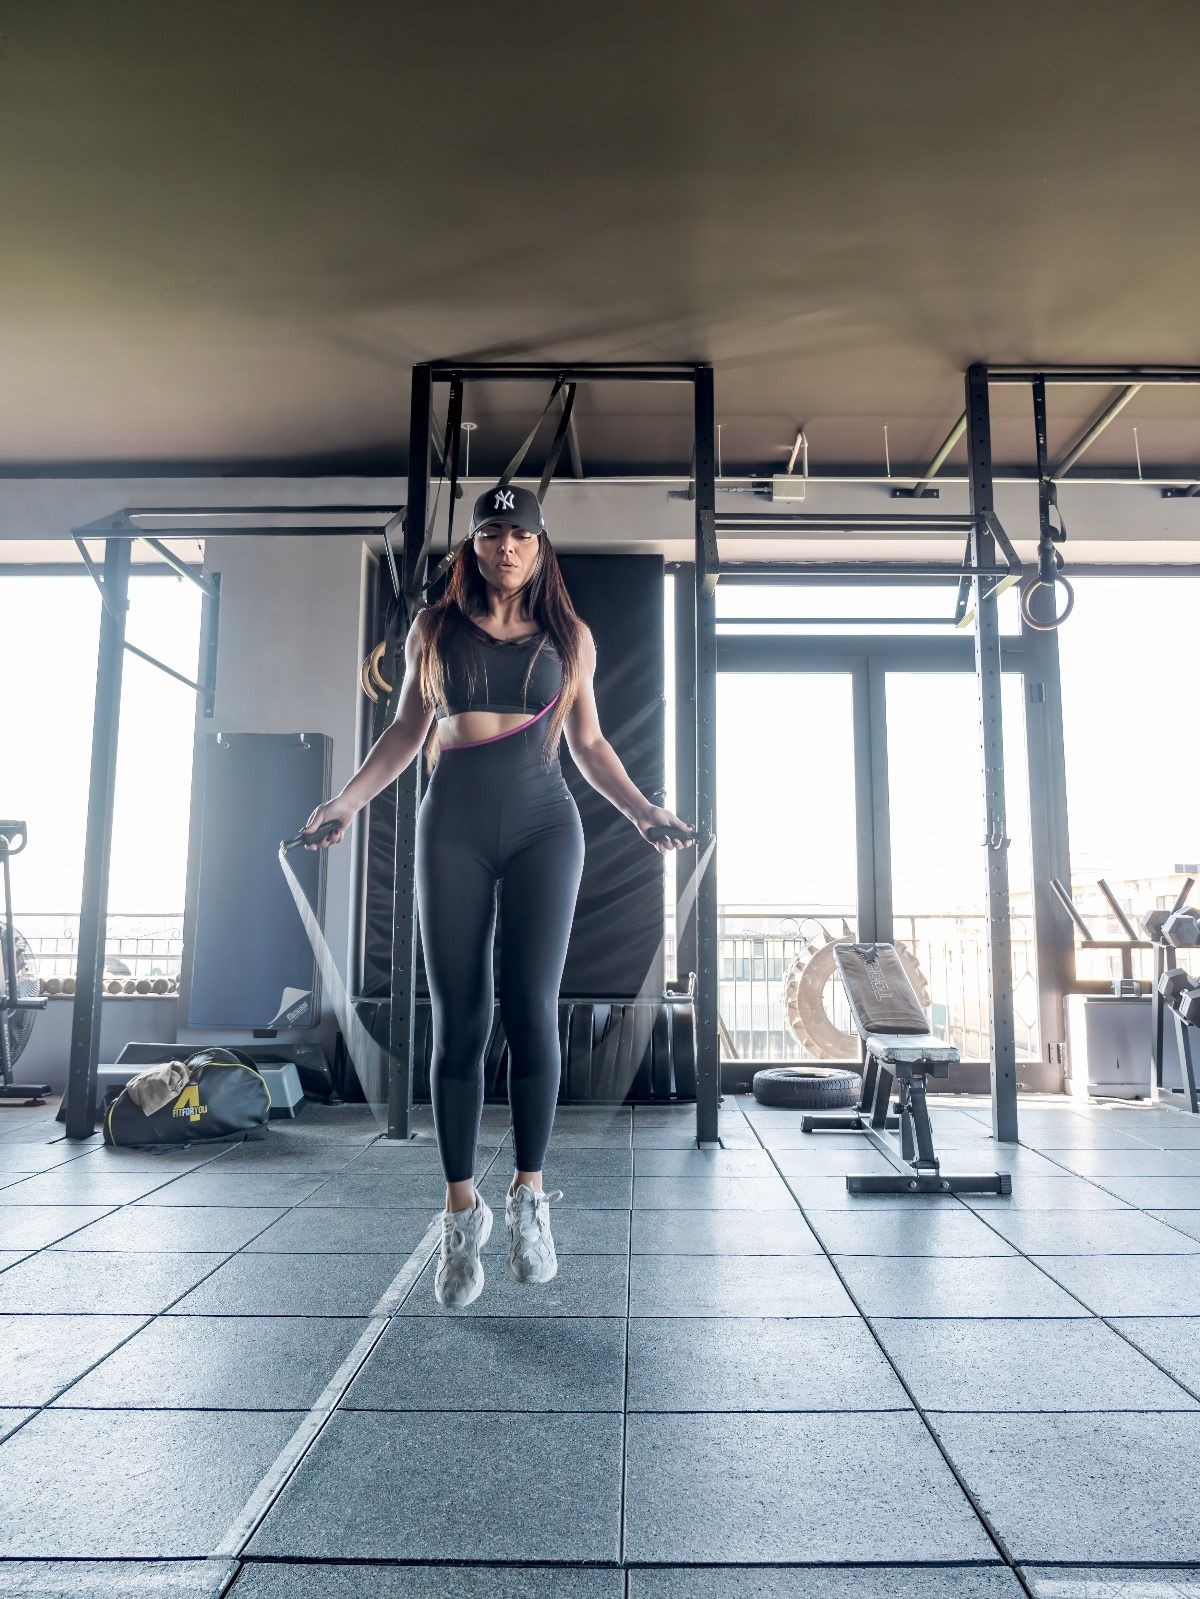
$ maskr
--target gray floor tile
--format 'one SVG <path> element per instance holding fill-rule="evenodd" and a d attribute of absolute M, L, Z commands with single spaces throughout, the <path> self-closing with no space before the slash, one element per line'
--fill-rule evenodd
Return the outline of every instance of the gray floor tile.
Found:
<path fill-rule="evenodd" d="M 625 1320 L 621 1317 L 485 1317 L 444 1316 L 425 1323 L 408 1318 L 394 1320 L 356 1378 L 344 1402 L 345 1408 L 366 1410 L 541 1411 L 622 1411 L 625 1385 Z"/>
<path fill-rule="evenodd" d="M 245 1565 L 230 1599 L 362 1599 L 369 1594 L 372 1599 L 625 1599 L 625 1573 L 621 1570 L 579 1566 L 561 1568 L 515 1564 L 499 1566 L 408 1565 L 398 1568 L 316 1563 L 297 1565 L 276 1562 Z M 1008 1595 L 995 1594 L 995 1599 L 1008 1599 Z"/>
<path fill-rule="evenodd" d="M 45 1205 L 116 1206 L 135 1201 L 142 1196 L 171 1186 L 178 1174 L 169 1172 L 124 1174 L 75 1172 L 76 1162 L 55 1171 L 19 1180 L 0 1189 L 0 1205 Z"/>
<path fill-rule="evenodd" d="M 291 1254 L 237 1254 L 173 1307 L 172 1315 L 206 1315 L 347 1317 L 371 1315 L 405 1263 L 406 1255 L 295 1255 Z"/>
<path fill-rule="evenodd" d="M 898 1159 L 891 1159 L 875 1146 L 865 1143 L 857 1149 L 830 1148 L 819 1144 L 809 1147 L 776 1150 L 774 1154 L 778 1169 L 785 1176 L 798 1178 L 879 1173 L 888 1174 L 898 1169 Z"/>
<path fill-rule="evenodd" d="M 212 1317 L 158 1317 L 63 1394 L 56 1403 L 71 1408 L 309 1410 L 363 1330 L 366 1320 L 346 1318 L 263 1318 L 233 1315 Z"/>
<path fill-rule="evenodd" d="M 825 1211 L 808 1210 L 805 1217 L 825 1247 L 834 1255 L 893 1256 L 1004 1256 L 1014 1254 L 1013 1249 L 972 1212 L 961 1206 L 952 1209 L 874 1210 L 866 1213 L 843 1210 Z"/>
<path fill-rule="evenodd" d="M 770 1176 L 776 1174 L 769 1153 L 759 1148 L 750 1149 L 648 1148 L 639 1147 L 632 1152 L 633 1170 L 638 1177 L 721 1176 L 727 1177 Z"/>
<path fill-rule="evenodd" d="M 197 1172 L 187 1174 L 146 1198 L 146 1204 L 192 1206 L 228 1206 L 247 1208 L 283 1209 L 300 1202 L 334 1179 L 303 1173 L 255 1173 L 230 1170 L 222 1173 L 209 1167 Z"/>
<path fill-rule="evenodd" d="M 567 1115 L 566 1108 L 560 1106 L 556 1113 L 547 1154 L 548 1160 L 555 1153 L 561 1153 L 574 1148 L 595 1148 L 599 1149 L 630 1148 L 632 1144 L 632 1123 L 626 1118 L 613 1119 L 605 1115 L 584 1119 L 572 1118 Z M 504 1136 L 503 1147 L 505 1151 L 512 1150 L 511 1128 Z M 682 1134 L 686 1132 L 685 1127 L 671 1129 L 672 1133 Z M 502 1158 L 511 1160 L 511 1154 L 505 1153 Z"/>
<path fill-rule="evenodd" d="M 563 1415 L 445 1412 L 345 1412 L 336 1413 L 252 1540 L 248 1552 L 326 1558 L 402 1557 L 407 1560 L 615 1561 L 619 1555 L 622 1418 L 617 1414 Z"/>
<path fill-rule="evenodd" d="M 1185 1119 L 1185 1113 L 1173 1113 L 1170 1121 L 1149 1131 L 1137 1135 L 1139 1141 L 1156 1148 L 1194 1151 L 1200 1148 L 1200 1130 L 1189 1119 Z"/>
<path fill-rule="evenodd" d="M 1021 1572 L 1034 1599 L 1200 1599 L 1200 1567 L 1184 1568 L 1172 1567 L 1108 1568 L 1101 1566 L 1077 1566 L 1047 1567 L 1025 1566 Z"/>
<path fill-rule="evenodd" d="M 134 1253 L 172 1251 L 230 1252 L 239 1249 L 285 1212 L 264 1209 L 211 1206 L 198 1207 L 156 1206 L 148 1204 L 123 1208 L 55 1243 L 55 1251 L 129 1251 Z"/>
<path fill-rule="evenodd" d="M 1144 1214 L 1156 1221 L 1162 1222 L 1175 1231 L 1200 1242 L 1200 1210 L 1191 1211 L 1187 1210 L 1147 1210 Z"/>
<path fill-rule="evenodd" d="M 31 1174 L 63 1168 L 69 1164 L 91 1157 L 92 1152 L 76 1143 L 16 1143 L 0 1141 L 0 1174 Z"/>
<path fill-rule="evenodd" d="M 367 1176 L 417 1175 L 423 1173 L 440 1176 L 444 1174 L 442 1159 L 436 1142 L 405 1143 L 398 1141 L 381 1140 L 353 1153 L 348 1167 L 342 1168 L 346 1175 Z M 486 1165 L 492 1151 L 481 1139 L 476 1165 L 481 1169 Z"/>
<path fill-rule="evenodd" d="M 1141 1209 L 1200 1209 L 1200 1174 L 1194 1177 L 1123 1177 L 1115 1176 L 1096 1177 L 1093 1181 L 1118 1198 Z"/>
<path fill-rule="evenodd" d="M 1123 1176 L 1188 1177 L 1200 1178 L 1200 1151 L 1165 1150 L 1144 1146 L 1132 1148 L 1059 1151 L 1055 1157 L 1059 1164 L 1076 1173 L 1090 1177 Z"/>
<path fill-rule="evenodd" d="M 0 1275 L 0 1313 L 102 1314 L 148 1314 L 158 1312 L 197 1283 L 227 1257 L 223 1253 L 79 1254 L 50 1251 L 31 1256 Z"/>
<path fill-rule="evenodd" d="M 1200 1393 L 1200 1369 L 1196 1357 L 1197 1341 L 1200 1337 L 1200 1317 L 1134 1317 L 1112 1318 L 1113 1326 L 1128 1338 L 1153 1361 L 1194 1392 Z"/>
<path fill-rule="evenodd" d="M 0 1250 L 28 1251 L 43 1248 L 110 1213 L 111 1206 L 17 1206 L 0 1206 Z"/>
<path fill-rule="evenodd" d="M 631 1257 L 630 1314 L 637 1316 L 854 1316 L 854 1307 L 828 1261 L 819 1255 L 779 1260 L 766 1257 L 668 1256 L 643 1254 Z"/>
<path fill-rule="evenodd" d="M 104 1411 L 45 1409 L 0 1446 L 0 1465 L 5 1481 L 5 1513 L 0 1529 L 0 1558 L 203 1556 L 216 1546 L 296 1427 L 296 1414 L 218 1412 Z M 186 1484 L 186 1513 L 181 1514 L 181 1484 Z"/>
<path fill-rule="evenodd" d="M 563 1179 L 585 1176 L 613 1176 L 626 1178 L 632 1175 L 634 1168 L 634 1157 L 632 1149 L 627 1147 L 595 1148 L 583 1146 L 556 1149 L 553 1140 L 546 1154 L 543 1175 L 543 1186 L 548 1189 L 565 1184 Z M 493 1175 L 502 1175 L 507 1184 L 515 1170 L 511 1150 L 506 1150 L 504 1158 L 493 1169 Z"/>
<path fill-rule="evenodd" d="M 47 1404 L 60 1389 L 64 1388 L 145 1324 L 145 1316 L 17 1315 L 0 1315 L 0 1345 L 4 1350 L 4 1360 L 0 1365 L 0 1406 L 38 1406 Z"/>
<path fill-rule="evenodd" d="M 173 1177 L 208 1166 L 223 1156 L 231 1146 L 220 1141 L 186 1148 L 113 1148 L 99 1144 L 90 1150 L 83 1162 L 70 1167 L 71 1176 L 83 1172 L 93 1175 L 124 1175 L 128 1174 Z"/>
<path fill-rule="evenodd" d="M 837 1263 L 854 1298 L 868 1317 L 1084 1317 L 1089 1312 L 1028 1261 L 1020 1258 L 896 1258 L 840 1256 Z"/>
<path fill-rule="evenodd" d="M 1017 1562 L 1200 1562 L 1200 1519 L 1190 1512 L 1173 1515 L 1165 1513 L 1164 1484 L 1190 1482 L 1200 1444 L 1200 1412 L 1154 1414 L 1113 1413 L 1084 1415 L 937 1415 L 930 1418 L 959 1472 Z M 1032 1493 L 1029 1484 L 1052 1484 L 1052 1491 Z"/>
<path fill-rule="evenodd" d="M 629 1411 L 732 1411 L 909 1410 L 911 1403 L 863 1321 L 849 1318 L 667 1318 L 633 1317 L 629 1324 Z"/>
<path fill-rule="evenodd" d="M 1135 1135 L 1113 1129 L 1097 1128 L 1081 1118 L 1066 1124 L 1061 1117 L 1031 1123 L 1026 1114 L 1018 1111 L 1019 1135 L 1023 1143 L 1030 1145 L 1057 1158 L 1059 1153 L 1072 1151 L 1136 1149 L 1142 1147 Z"/>
<path fill-rule="evenodd" d="M 1153 1256 L 1121 1255 L 1113 1256 L 1037 1257 L 1047 1272 L 1097 1314 L 1105 1316 L 1200 1315 L 1200 1258 L 1193 1256 Z"/>
<path fill-rule="evenodd" d="M 874 1329 L 923 1408 L 940 1411 L 1084 1411 L 1195 1408 L 1188 1395 L 1108 1327 L 1096 1320 L 979 1319 L 909 1320 L 883 1318 L 874 1322 Z"/>
<path fill-rule="evenodd" d="M 798 1116 L 793 1123 L 758 1129 L 758 1135 L 764 1148 L 769 1152 L 802 1151 L 815 1147 L 822 1150 L 835 1149 L 860 1150 L 873 1146 L 863 1133 L 830 1131 L 806 1134 L 801 1132 Z"/>
<path fill-rule="evenodd" d="M 217 1599 L 237 1563 L 231 1560 L 159 1561 L 72 1561 L 52 1560 L 35 1562 L 13 1561 L 0 1564 L 0 1596 L 4 1599 Z"/>
<path fill-rule="evenodd" d="M 776 1211 L 795 1211 L 797 1202 L 786 1184 L 778 1175 L 769 1177 L 698 1176 L 694 1177 L 634 1177 L 632 1202 L 634 1208 L 697 1210 L 702 1209 Z"/>
<path fill-rule="evenodd" d="M 626 1557 L 632 1562 L 740 1562 L 754 1564 L 784 1561 L 991 1560 L 995 1549 L 918 1418 L 897 1413 L 836 1415 L 811 1413 L 763 1415 L 631 1415 L 627 1420 Z M 798 1505 L 854 1506 L 854 1514 L 798 1515 Z M 896 1482 L 905 1482 L 904 1515 L 896 1516 Z"/>
<path fill-rule="evenodd" d="M 1033 1177 L 1052 1178 L 1068 1174 L 1053 1152 L 1045 1154 L 1023 1145 L 999 1144 L 989 1141 L 981 1146 L 971 1145 L 953 1146 L 948 1144 L 937 1147 L 944 1171 L 997 1171 L 1011 1173 L 1015 1186 L 1018 1178 L 1023 1182 Z"/>
<path fill-rule="evenodd" d="M 1002 1236 L 1028 1255 L 1145 1254 L 1188 1254 L 1200 1252 L 1200 1242 L 1138 1211 L 1082 1211 L 1057 1214 L 1043 1211 L 1006 1211 L 997 1206 L 976 1213 Z"/>
<path fill-rule="evenodd" d="M 327 1179 L 300 1203 L 325 1209 L 339 1207 L 362 1209 L 418 1209 L 426 1205 L 433 1216 L 444 1207 L 446 1185 L 442 1176 L 436 1173 L 386 1173 L 357 1176 L 351 1167 L 348 1172 Z"/>
<path fill-rule="evenodd" d="M 340 1144 L 304 1145 L 282 1138 L 236 1144 L 222 1152 L 212 1169 L 219 1174 L 227 1172 L 294 1172 L 333 1175 L 356 1163 L 363 1153 L 357 1146 Z"/>
<path fill-rule="evenodd" d="M 556 1203 L 552 1205 L 552 1228 L 557 1254 L 610 1254 L 627 1257 L 630 1245 L 630 1212 L 625 1209 L 587 1209 Z M 483 1252 L 490 1259 L 507 1251 L 509 1240 L 501 1203 L 495 1211 L 493 1230 Z"/>
<path fill-rule="evenodd" d="M 331 1142 L 371 1142 L 386 1132 L 386 1116 L 377 1117 L 369 1106 L 345 1104 L 328 1106 L 306 1101 L 300 1116 L 288 1121 L 286 1135 L 292 1138 L 312 1137 Z M 418 1123 L 432 1121 L 428 1106 L 416 1106 L 413 1120 Z"/>
<path fill-rule="evenodd" d="M 245 1253 L 326 1254 L 377 1254 L 406 1256 L 421 1242 L 436 1214 L 428 1206 L 412 1210 L 385 1209 L 375 1212 L 347 1207 L 324 1208 L 301 1206 L 287 1212 L 245 1245 Z"/>
<path fill-rule="evenodd" d="M 709 1567 L 637 1568 L 630 1571 L 628 1599 L 1024 1599 L 1024 1591 L 1016 1576 L 1005 1566 L 988 1567 L 898 1567 L 880 1566 L 758 1567 L 727 1569 Z"/>
<path fill-rule="evenodd" d="M 1105 1179 L 1105 1189 L 1076 1175 L 1024 1177 L 1013 1182 L 1011 1194 L 1005 1196 L 988 1194 L 963 1194 L 963 1202 L 974 1208 L 1022 1209 L 1056 1211 L 1128 1208 L 1126 1201 L 1108 1190 L 1111 1186 L 1110 1180 Z"/>
<path fill-rule="evenodd" d="M 796 1206 L 789 1211 L 713 1210 L 637 1210 L 632 1213 L 632 1250 L 634 1254 L 699 1255 L 809 1255 L 821 1253 L 820 1242 Z"/>
<path fill-rule="evenodd" d="M 564 1198 L 552 1204 L 552 1211 L 558 1207 L 615 1209 L 629 1211 L 635 1179 L 630 1176 L 617 1174 L 563 1174 L 555 1179 L 548 1160 L 542 1186 L 548 1192 L 561 1187 Z M 502 1219 L 505 1194 L 511 1182 L 512 1170 L 504 1169 L 490 1174 L 478 1188 Z"/>
<path fill-rule="evenodd" d="M 518 1283 L 508 1276 L 504 1257 L 486 1256 L 485 1284 L 478 1298 L 464 1310 L 448 1311 L 437 1303 L 434 1292 L 437 1256 L 433 1257 L 397 1311 L 401 1316 L 583 1316 L 624 1317 L 628 1301 L 628 1261 L 619 1255 L 562 1255 L 557 1275 L 547 1284 Z"/>

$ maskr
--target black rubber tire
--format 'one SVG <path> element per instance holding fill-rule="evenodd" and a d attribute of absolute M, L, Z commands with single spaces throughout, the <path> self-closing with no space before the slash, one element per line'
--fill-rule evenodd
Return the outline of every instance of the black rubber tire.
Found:
<path fill-rule="evenodd" d="M 810 1065 L 765 1068 L 755 1073 L 752 1082 L 752 1090 L 756 1099 L 763 1104 L 806 1110 L 832 1110 L 857 1107 L 861 1098 L 862 1080 L 859 1074 L 848 1069 Z"/>

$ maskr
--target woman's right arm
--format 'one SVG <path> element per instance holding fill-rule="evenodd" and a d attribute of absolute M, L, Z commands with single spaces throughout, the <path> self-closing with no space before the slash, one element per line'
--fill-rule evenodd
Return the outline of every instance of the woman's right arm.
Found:
<path fill-rule="evenodd" d="M 395 716 L 376 741 L 360 767 L 337 796 L 314 810 L 305 825 L 304 832 L 314 831 L 328 821 L 338 821 L 341 826 L 317 845 L 305 845 L 308 849 L 325 847 L 340 842 L 353 816 L 408 767 L 422 747 L 434 713 L 424 708 L 419 685 L 419 671 L 421 644 L 424 634 L 423 612 L 418 614 L 409 629 L 405 642 L 405 674 Z"/>

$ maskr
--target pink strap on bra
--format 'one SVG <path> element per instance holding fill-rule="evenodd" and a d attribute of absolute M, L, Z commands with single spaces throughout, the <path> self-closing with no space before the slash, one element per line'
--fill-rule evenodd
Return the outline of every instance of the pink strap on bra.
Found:
<path fill-rule="evenodd" d="M 561 696 L 561 691 L 551 702 L 532 718 L 507 732 L 482 740 L 444 746 L 441 753 L 447 753 L 457 750 L 478 747 L 510 737 L 523 731 L 535 723 L 550 710 Z"/>

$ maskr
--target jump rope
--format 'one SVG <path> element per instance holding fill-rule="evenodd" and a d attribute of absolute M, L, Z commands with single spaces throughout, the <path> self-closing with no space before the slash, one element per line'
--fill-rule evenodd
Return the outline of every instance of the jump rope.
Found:
<path fill-rule="evenodd" d="M 332 1005 L 353 1070 L 376 1123 L 386 1132 L 388 1121 L 389 1082 L 393 1061 L 406 1071 L 407 1063 L 372 1036 L 355 1010 L 320 925 L 287 856 L 296 848 L 317 844 L 344 825 L 333 820 L 308 833 L 302 831 L 279 844 L 278 858 L 314 955 L 324 992 Z M 665 931 L 634 1001 L 619 1001 L 633 1009 L 633 1047 L 629 1058 L 635 1075 L 644 1059 L 653 1028 L 656 1005 L 648 1002 L 663 998 L 652 991 L 666 943 Z M 710 837 L 678 903 L 678 928 L 683 929 L 693 913 L 696 897 L 714 856 L 716 835 Z M 651 842 L 671 838 L 694 844 L 697 834 L 664 824 L 657 824 L 642 834 Z M 620 1101 L 605 1102 L 616 1120 L 633 1077 L 619 1086 L 622 1090 Z"/>

